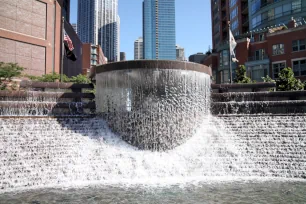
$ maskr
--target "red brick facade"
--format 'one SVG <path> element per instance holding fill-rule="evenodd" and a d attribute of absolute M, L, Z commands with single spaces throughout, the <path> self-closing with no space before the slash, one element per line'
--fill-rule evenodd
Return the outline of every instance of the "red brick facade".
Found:
<path fill-rule="evenodd" d="M 273 78 L 277 77 L 278 71 L 284 67 L 292 67 L 296 73 L 296 77 L 306 81 L 306 66 L 305 62 L 306 58 L 306 51 L 305 47 L 306 39 L 306 25 L 301 25 L 297 26 L 293 21 L 286 26 L 281 26 L 277 28 L 263 30 L 262 32 L 253 33 L 248 37 L 236 40 L 237 44 L 235 51 L 236 57 L 239 61 L 233 68 L 240 65 L 245 65 L 248 71 L 249 76 L 253 78 L 253 80 L 260 81 L 262 77 L 266 74 Z M 207 57 L 206 57 L 203 64 L 208 66 L 211 65 L 212 69 L 216 73 L 217 83 L 226 83 L 224 80 L 222 81 L 220 74 L 222 74 L 220 67 L 220 53 L 216 53 Z M 293 46 L 298 40 L 298 50 L 294 50 Z M 261 69 L 267 69 L 265 70 L 259 70 Z"/>

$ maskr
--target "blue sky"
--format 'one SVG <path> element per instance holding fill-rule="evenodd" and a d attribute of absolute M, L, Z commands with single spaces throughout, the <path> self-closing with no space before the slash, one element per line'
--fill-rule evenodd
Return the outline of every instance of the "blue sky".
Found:
<path fill-rule="evenodd" d="M 199 52 L 206 52 L 208 48 L 212 44 L 210 2 L 209 0 L 176 0 L 176 43 L 185 48 L 185 56 L 188 57 L 192 54 Z M 134 56 L 134 42 L 138 37 L 142 36 L 142 0 L 119 0 L 119 15 L 121 20 L 120 35 L 120 52 L 126 52 L 127 60 L 132 60 Z M 71 23 L 77 23 L 77 0 L 71 0 Z"/>

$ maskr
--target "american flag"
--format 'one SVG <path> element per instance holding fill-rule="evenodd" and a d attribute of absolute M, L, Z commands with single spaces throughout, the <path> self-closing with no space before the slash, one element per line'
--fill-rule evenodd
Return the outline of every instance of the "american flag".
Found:
<path fill-rule="evenodd" d="M 72 41 L 66 32 L 65 31 L 64 37 L 64 41 L 66 41 L 69 49 L 70 51 L 74 50 L 74 47 Z"/>

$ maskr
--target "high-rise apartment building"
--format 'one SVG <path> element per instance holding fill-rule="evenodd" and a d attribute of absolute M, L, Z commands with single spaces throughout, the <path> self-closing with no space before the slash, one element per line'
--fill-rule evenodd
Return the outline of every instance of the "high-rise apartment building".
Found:
<path fill-rule="evenodd" d="M 144 59 L 143 58 L 143 39 L 144 38 L 140 37 L 136 40 L 135 39 L 134 46 L 134 60 Z"/>
<path fill-rule="evenodd" d="M 298 19 L 306 18 L 306 0 L 281 0 L 283 1 L 277 0 L 249 0 L 249 6 L 250 4 L 249 12 L 250 26 L 250 30 L 260 29 L 277 25 L 281 24 L 286 24 L 290 21 L 291 17 Z"/>
<path fill-rule="evenodd" d="M 247 0 L 211 0 L 211 7 L 212 25 L 213 47 L 214 49 L 218 49 L 223 45 L 227 43 L 228 37 L 228 23 L 230 20 L 230 24 L 233 35 L 236 36 L 249 31 L 249 9 L 248 5 L 249 5 Z"/>
<path fill-rule="evenodd" d="M 180 45 L 176 45 L 176 60 L 181 61 L 185 61 L 186 59 L 185 60 L 185 55 L 184 48 L 179 46 Z"/>
<path fill-rule="evenodd" d="M 144 59 L 161 59 L 176 60 L 176 46 L 175 23 L 175 0 L 144 0 L 143 3 L 143 51 Z"/>
<path fill-rule="evenodd" d="M 120 39 L 119 37 L 120 33 L 120 19 L 118 13 L 118 0 L 78 0 L 78 17 L 77 30 L 81 40 L 85 43 L 98 44 L 101 46 L 105 56 L 108 58 L 109 62 L 116 61 L 120 61 L 120 47 L 119 49 Z"/>

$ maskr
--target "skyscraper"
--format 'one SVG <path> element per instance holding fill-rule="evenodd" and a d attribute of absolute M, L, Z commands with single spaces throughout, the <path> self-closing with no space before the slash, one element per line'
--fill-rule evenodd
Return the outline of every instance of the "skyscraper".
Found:
<path fill-rule="evenodd" d="M 119 34 L 120 36 L 120 19 L 118 13 L 118 0 L 78 0 L 78 19 L 77 28 L 78 34 L 83 43 L 90 43 L 96 45 L 100 45 L 106 57 L 108 58 L 109 62 L 116 61 L 120 61 L 120 51 L 119 47 L 120 41 Z"/>
<path fill-rule="evenodd" d="M 143 3 L 143 54 L 144 59 L 161 59 L 176 60 L 176 46 L 175 23 L 175 0 L 144 0 Z"/>
<path fill-rule="evenodd" d="M 135 39 L 134 46 L 134 60 L 144 59 L 143 58 L 143 39 L 144 38 L 140 37 L 136 40 Z"/>

